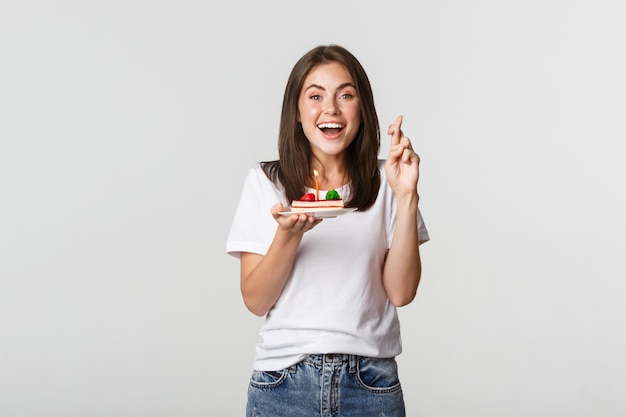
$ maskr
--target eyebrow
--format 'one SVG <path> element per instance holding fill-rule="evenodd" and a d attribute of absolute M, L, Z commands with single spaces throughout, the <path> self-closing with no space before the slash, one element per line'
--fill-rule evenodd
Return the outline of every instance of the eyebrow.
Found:
<path fill-rule="evenodd" d="M 355 85 L 349 81 L 338 86 L 337 90 L 340 90 L 346 87 L 351 87 L 356 89 Z M 323 87 L 319 85 L 315 84 L 312 84 L 308 86 L 304 91 L 307 91 L 312 88 L 315 88 L 325 91 L 327 90 Z"/>

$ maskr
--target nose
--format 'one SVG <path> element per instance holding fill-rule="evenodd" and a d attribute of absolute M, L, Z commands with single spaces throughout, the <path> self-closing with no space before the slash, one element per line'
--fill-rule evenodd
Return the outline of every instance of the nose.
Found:
<path fill-rule="evenodd" d="M 337 114 L 339 112 L 337 104 L 335 100 L 327 100 L 325 103 L 324 113 L 326 114 L 333 115 Z"/>

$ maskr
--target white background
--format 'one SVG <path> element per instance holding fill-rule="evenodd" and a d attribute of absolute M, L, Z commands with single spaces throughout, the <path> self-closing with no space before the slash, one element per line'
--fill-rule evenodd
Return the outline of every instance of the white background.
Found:
<path fill-rule="evenodd" d="M 415 303 L 401 309 L 404 349 L 399 361 L 409 416 L 522 417 L 626 417 L 626 345 L 625 190 L 624 143 L 626 132 L 626 2 L 618 0 L 420 1 L 227 1 L 4 1 L 0 7 L 0 415 L 8 417 L 181 417 L 242 415 L 259 319 L 246 310 L 239 295 L 238 261 L 225 255 L 225 241 L 245 173 L 253 163 L 277 157 L 276 140 L 283 89 L 292 66 L 301 55 L 320 43 L 338 43 L 353 51 L 370 75 L 383 132 L 399 113 L 421 159 L 420 203 L 432 240 L 422 247 L 423 280 Z M 388 137 L 383 136 L 382 158 L 388 150 Z"/>

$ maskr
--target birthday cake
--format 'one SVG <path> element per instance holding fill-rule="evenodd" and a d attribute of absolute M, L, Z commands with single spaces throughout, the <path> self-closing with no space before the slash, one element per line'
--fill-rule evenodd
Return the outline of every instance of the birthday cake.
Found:
<path fill-rule="evenodd" d="M 293 200 L 291 206 L 291 212 L 305 212 L 315 210 L 315 211 L 326 210 L 334 210 L 344 208 L 344 204 L 343 201 L 336 190 L 329 190 L 326 194 L 324 199 L 316 199 L 315 194 L 311 193 L 304 194 L 299 200 Z"/>

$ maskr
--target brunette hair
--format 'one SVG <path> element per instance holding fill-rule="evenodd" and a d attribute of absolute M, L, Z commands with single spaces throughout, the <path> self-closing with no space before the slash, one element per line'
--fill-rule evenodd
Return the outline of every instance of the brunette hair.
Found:
<path fill-rule="evenodd" d="M 358 60 L 347 50 L 339 45 L 320 45 L 301 57 L 294 66 L 288 79 L 284 93 L 278 141 L 279 160 L 261 162 L 261 166 L 269 179 L 276 184 L 280 183 L 284 188 L 287 201 L 297 200 L 305 193 L 306 185 L 311 179 L 310 163 L 312 154 L 310 145 L 299 122 L 298 101 L 305 79 L 312 69 L 318 65 L 335 62 L 344 66 L 350 74 L 355 83 L 356 91 L 359 98 L 361 117 L 361 125 L 357 135 L 346 151 L 346 168 L 349 176 L 350 197 L 344 204 L 348 207 L 356 207 L 360 210 L 366 210 L 372 206 L 376 200 L 381 179 L 378 167 L 378 155 L 380 147 L 380 130 L 371 87 L 367 74 Z"/>

